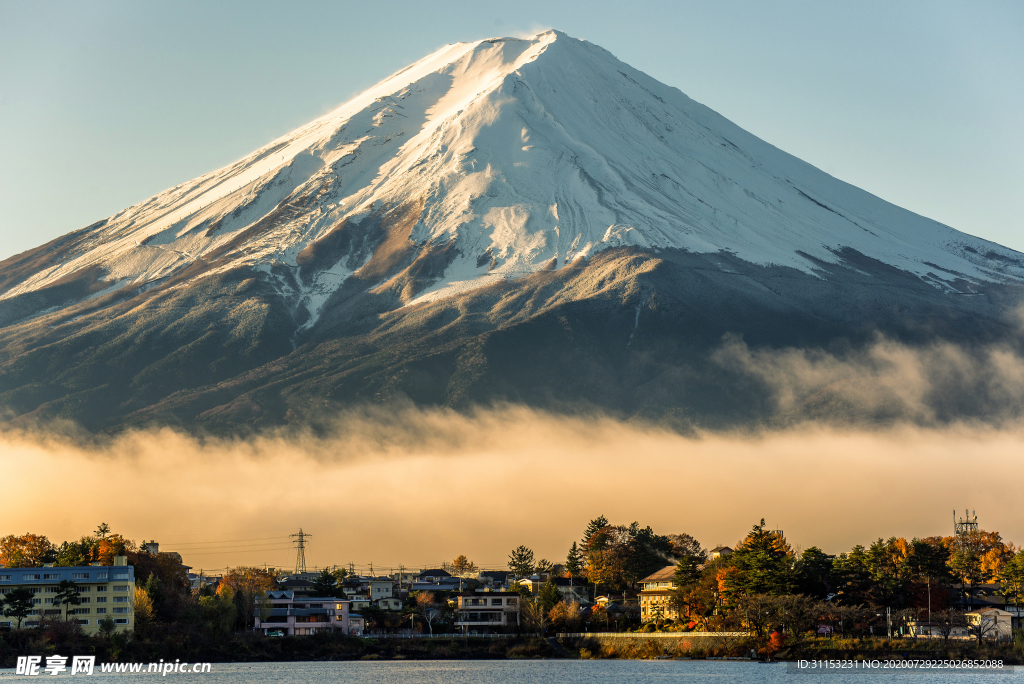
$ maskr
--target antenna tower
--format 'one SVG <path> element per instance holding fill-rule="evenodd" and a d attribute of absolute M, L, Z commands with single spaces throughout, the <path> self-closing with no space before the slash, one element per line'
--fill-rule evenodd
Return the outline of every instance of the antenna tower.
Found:
<path fill-rule="evenodd" d="M 299 532 L 288 536 L 295 538 L 295 542 L 293 542 L 296 546 L 297 551 L 295 569 L 296 574 L 306 572 L 306 563 L 304 550 L 306 541 L 312 537 L 311 534 L 303 532 L 301 527 Z"/>
<path fill-rule="evenodd" d="M 973 510 L 968 512 L 965 508 L 965 514 L 958 519 L 954 509 L 954 534 L 956 542 L 961 549 L 966 549 L 973 545 L 974 541 L 973 537 L 979 530 L 976 513 Z"/>

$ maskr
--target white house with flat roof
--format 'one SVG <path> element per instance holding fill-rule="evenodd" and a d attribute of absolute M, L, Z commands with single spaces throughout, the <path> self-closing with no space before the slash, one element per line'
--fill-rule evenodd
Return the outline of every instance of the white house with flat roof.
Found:
<path fill-rule="evenodd" d="M 254 630 L 262 632 L 267 635 L 280 636 L 310 635 L 322 631 L 339 631 L 343 634 L 350 634 L 350 600 L 331 597 L 297 597 L 294 591 L 272 591 L 265 591 L 265 598 L 269 606 L 265 607 L 262 617 L 259 599 L 254 607 L 255 619 Z"/>

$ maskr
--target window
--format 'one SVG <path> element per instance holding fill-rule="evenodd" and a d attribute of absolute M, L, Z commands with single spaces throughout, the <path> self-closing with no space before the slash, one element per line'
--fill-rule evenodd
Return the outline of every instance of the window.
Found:
<path fill-rule="evenodd" d="M 73 613 L 77 615 L 82 614 L 89 614 L 91 609 L 87 608 L 75 608 L 73 612 Z"/>
<path fill-rule="evenodd" d="M 128 624 L 128 619 L 123 618 L 119 618 L 114 620 L 115 624 L 120 624 L 124 625 Z"/>
<path fill-rule="evenodd" d="M 60 589 L 56 586 L 47 586 L 45 589 L 45 593 L 57 593 Z"/>
<path fill-rule="evenodd" d="M 72 573 L 72 580 L 79 580 L 88 579 L 89 577 L 89 573 Z"/>
<path fill-rule="evenodd" d="M 0 582 L 8 582 L 12 581 L 12 575 L 8 574 L 0 574 Z"/>
<path fill-rule="evenodd" d="M 106 612 L 106 608 L 97 608 L 96 611 L 97 614 L 105 614 Z"/>
<path fill-rule="evenodd" d="M 129 573 L 125 572 L 115 572 L 112 579 L 117 580 L 128 580 L 130 577 Z"/>
<path fill-rule="evenodd" d="M 113 587 L 113 591 L 118 592 L 125 592 L 129 591 L 129 586 L 127 585 L 116 585 Z"/>
<path fill-rule="evenodd" d="M 77 588 L 79 592 L 88 592 L 92 589 L 88 586 L 79 586 Z"/>
<path fill-rule="evenodd" d="M 96 587 L 96 591 L 99 592 L 103 592 L 107 591 L 107 586 L 105 585 L 100 585 Z"/>
<path fill-rule="evenodd" d="M 494 606 L 501 606 L 502 604 L 502 599 L 500 598 L 492 598 L 491 601 L 491 605 Z"/>
<path fill-rule="evenodd" d="M 25 621 L 24 624 L 27 627 L 35 627 L 39 626 L 40 622 L 37 620 L 28 620 L 30 621 Z"/>
<path fill-rule="evenodd" d="M 43 590 L 39 587 L 27 587 L 26 589 L 34 594 L 40 593 Z"/>
<path fill-rule="evenodd" d="M 12 622 L 8 621 L 0 621 L 0 628 L 11 628 L 12 626 Z"/>
<path fill-rule="evenodd" d="M 76 619 L 74 624 L 83 625 L 88 625 L 90 621 L 88 620 L 90 619 Z"/>
<path fill-rule="evenodd" d="M 116 614 L 124 614 L 128 613 L 129 608 L 114 608 L 113 607 L 112 612 Z"/>
<path fill-rule="evenodd" d="M 40 574 L 22 574 L 22 581 L 36 581 L 40 580 Z"/>
<path fill-rule="evenodd" d="M 106 603 L 107 599 L 105 596 L 98 596 L 96 602 L 99 603 Z"/>
<path fill-rule="evenodd" d="M 45 604 L 50 604 L 52 605 L 55 599 L 56 598 L 50 597 L 49 598 L 45 598 L 44 601 Z"/>
<path fill-rule="evenodd" d="M 98 580 L 107 580 L 108 578 L 108 573 L 104 572 L 98 572 L 96 578 Z"/>
<path fill-rule="evenodd" d="M 37 605 L 42 603 L 42 599 L 32 599 L 32 601 L 33 605 Z"/>
<path fill-rule="evenodd" d="M 90 597 L 79 597 L 80 602 L 83 603 L 89 603 L 90 601 Z"/>
<path fill-rule="evenodd" d="M 61 575 L 53 573 L 49 573 L 51 574 L 43 574 L 43 579 L 46 580 L 59 580 Z"/>
<path fill-rule="evenodd" d="M 112 602 L 117 603 L 126 603 L 130 600 L 128 596 L 114 596 Z"/>

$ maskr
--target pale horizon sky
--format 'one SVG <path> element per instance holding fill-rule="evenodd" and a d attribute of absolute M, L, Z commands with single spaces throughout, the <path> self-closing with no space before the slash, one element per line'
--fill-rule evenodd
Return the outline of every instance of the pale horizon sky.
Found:
<path fill-rule="evenodd" d="M 522 1 L 517 3 L 451 1 L 446 3 L 219 2 L 137 3 L 126 0 L 32 3 L 0 0 L 0 260 L 103 218 L 174 185 L 223 166 L 324 113 L 443 44 L 555 28 L 602 46 L 624 61 L 683 92 L 774 145 L 888 201 L 972 234 L 1024 252 L 1024 211 L 1017 200 L 1024 182 L 1024 5 L 1011 2 L 862 2 L 854 5 L 803 1 L 708 3 L 643 0 L 635 3 Z"/>

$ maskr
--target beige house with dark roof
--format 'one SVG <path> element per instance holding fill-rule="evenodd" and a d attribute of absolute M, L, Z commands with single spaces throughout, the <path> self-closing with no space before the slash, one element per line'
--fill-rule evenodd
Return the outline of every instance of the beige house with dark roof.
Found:
<path fill-rule="evenodd" d="M 641 580 L 642 589 L 639 593 L 640 613 L 641 621 L 645 622 L 661 618 L 678 619 L 679 612 L 671 608 L 669 604 L 671 593 L 675 586 L 676 565 L 668 565 L 647 577 Z"/>

